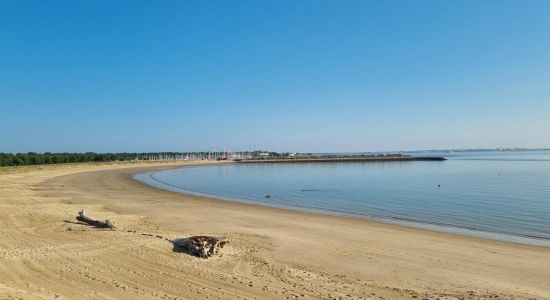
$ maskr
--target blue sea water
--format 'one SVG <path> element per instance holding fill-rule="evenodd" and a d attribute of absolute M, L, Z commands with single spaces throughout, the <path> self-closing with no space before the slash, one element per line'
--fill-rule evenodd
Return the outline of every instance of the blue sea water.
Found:
<path fill-rule="evenodd" d="M 550 151 L 483 151 L 476 152 L 412 153 L 419 156 L 440 155 L 447 157 L 445 161 L 312 163 L 237 164 L 189 167 L 138 174 L 135 178 L 156 187 L 187 193 L 206 195 L 222 199 L 334 214 L 341 214 L 378 219 L 383 221 L 436 230 L 545 246 L 550 246 Z"/>

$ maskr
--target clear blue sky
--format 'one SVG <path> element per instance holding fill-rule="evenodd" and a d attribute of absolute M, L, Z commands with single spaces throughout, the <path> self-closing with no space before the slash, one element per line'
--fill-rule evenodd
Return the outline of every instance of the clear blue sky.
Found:
<path fill-rule="evenodd" d="M 258 148 L 280 151 L 361 151 L 487 147 L 550 147 L 550 1 L 149 1 L 18 1 L 0 1 L 0 151 L 16 152 L 37 151 L 180 151 L 246 149 L 253 143 Z"/>

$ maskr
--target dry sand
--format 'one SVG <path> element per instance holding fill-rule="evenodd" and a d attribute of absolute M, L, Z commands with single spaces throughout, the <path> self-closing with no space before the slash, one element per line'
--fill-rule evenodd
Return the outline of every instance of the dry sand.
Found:
<path fill-rule="evenodd" d="M 350 218 L 318 215 L 215 200 L 154 189 L 131 179 L 131 174 L 155 168 L 165 168 L 170 165 L 82 165 L 46 168 L 22 173 L 0 175 L 0 299 L 22 298 L 27 299 L 125 299 L 148 298 L 177 299 L 271 299 L 331 298 L 354 299 L 400 299 L 404 298 L 431 299 L 525 298 L 550 299 L 550 249 L 446 234 Z M 175 251 L 170 243 L 150 234 L 173 238 L 199 234 L 228 235 L 232 241 L 218 256 L 205 260 Z M 86 209 L 89 215 L 113 220 L 121 231 L 104 231 L 64 221 L 73 221 L 79 209 Z"/>

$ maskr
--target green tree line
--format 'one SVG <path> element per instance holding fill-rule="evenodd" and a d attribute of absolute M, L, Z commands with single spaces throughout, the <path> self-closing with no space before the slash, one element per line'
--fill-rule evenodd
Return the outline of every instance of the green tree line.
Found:
<path fill-rule="evenodd" d="M 11 153 L 0 153 L 0 166 L 15 166 L 30 165 L 51 164 L 72 163 L 95 162 L 125 161 L 136 160 L 149 160 L 161 156 L 167 159 L 171 159 L 171 157 L 176 157 L 176 153 L 95 153 L 91 152 L 83 153 L 40 153 L 31 152 L 27 153 L 19 153 L 15 154 Z"/>

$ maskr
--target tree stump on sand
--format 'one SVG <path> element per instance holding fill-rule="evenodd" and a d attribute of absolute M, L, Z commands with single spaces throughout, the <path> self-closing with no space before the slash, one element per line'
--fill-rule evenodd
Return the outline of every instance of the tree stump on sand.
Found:
<path fill-rule="evenodd" d="M 175 240 L 172 241 L 174 245 L 182 249 L 188 253 L 192 255 L 197 256 L 202 258 L 206 258 L 210 257 L 214 255 L 227 243 L 229 243 L 229 239 L 225 237 L 199 236 L 194 236 Z"/>
<path fill-rule="evenodd" d="M 83 210 L 81 210 L 76 218 L 79 221 L 95 227 L 102 228 L 116 229 L 116 228 L 113 223 L 109 220 L 102 221 L 94 219 L 86 215 L 86 212 Z"/>

